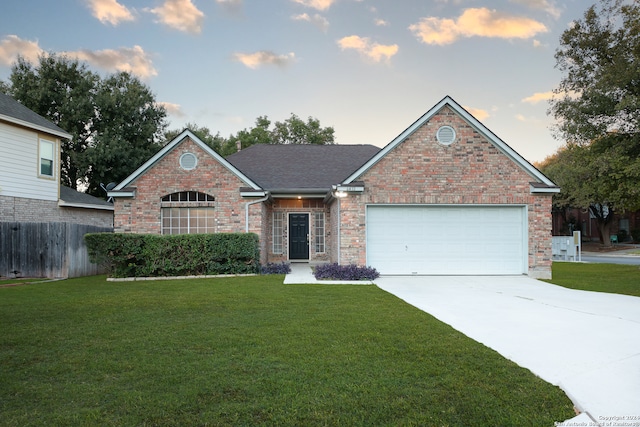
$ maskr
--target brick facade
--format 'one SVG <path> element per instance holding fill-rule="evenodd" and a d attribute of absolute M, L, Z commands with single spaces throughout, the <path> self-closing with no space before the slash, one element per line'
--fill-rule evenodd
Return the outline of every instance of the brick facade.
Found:
<path fill-rule="evenodd" d="M 551 194 L 531 195 L 529 182 L 535 180 L 453 111 L 445 107 L 360 177 L 357 179 L 365 182 L 365 192 L 361 195 L 352 195 L 340 200 L 340 262 L 364 265 L 366 261 L 365 208 L 367 204 L 449 204 L 526 205 L 528 210 L 528 254 L 529 276 L 543 278 L 551 276 Z M 443 125 L 452 126 L 456 131 L 456 141 L 449 146 L 439 144 L 436 138 L 436 130 Z"/>
<path fill-rule="evenodd" d="M 135 196 L 131 198 L 115 198 L 114 203 L 115 211 L 114 226 L 115 232 L 127 232 L 161 234 L 161 198 L 172 193 L 187 191 L 195 191 L 205 193 L 214 197 L 216 201 L 205 203 L 215 208 L 216 232 L 245 232 L 246 201 L 241 198 L 239 189 L 246 186 L 246 184 L 190 140 L 186 140 L 160 160 L 130 185 L 135 188 Z M 192 170 L 182 169 L 179 164 L 180 155 L 188 152 L 195 154 L 198 160 L 197 167 Z M 250 215 L 255 228 L 249 231 L 257 231 L 256 218 L 262 218 L 260 205 L 250 208 Z"/>
<path fill-rule="evenodd" d="M 109 228 L 113 226 L 113 211 L 87 208 L 59 207 L 57 201 L 51 201 L 27 198 L 4 196 L 0 196 L 0 221 L 5 222 L 30 222 L 34 223 L 51 222 L 64 222 L 88 225 L 92 225 Z"/>

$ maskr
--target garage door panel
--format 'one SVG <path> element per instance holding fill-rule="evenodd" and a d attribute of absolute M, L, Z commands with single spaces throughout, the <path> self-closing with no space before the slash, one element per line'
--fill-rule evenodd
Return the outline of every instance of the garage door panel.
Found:
<path fill-rule="evenodd" d="M 402 206 L 374 206 L 367 207 L 367 262 L 384 274 L 526 274 L 526 237 L 526 209 L 520 206 Z"/>

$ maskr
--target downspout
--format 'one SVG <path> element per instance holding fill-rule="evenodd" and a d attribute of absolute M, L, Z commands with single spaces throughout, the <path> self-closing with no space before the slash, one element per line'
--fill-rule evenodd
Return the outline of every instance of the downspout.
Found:
<path fill-rule="evenodd" d="M 341 265 L 341 199 L 337 198 L 337 232 L 337 261 L 338 265 Z"/>
<path fill-rule="evenodd" d="M 262 198 L 257 200 L 251 201 L 246 203 L 245 208 L 245 232 L 248 233 L 249 231 L 249 209 L 251 205 L 264 202 L 268 200 L 270 197 L 270 193 L 266 191 L 266 195 Z"/>

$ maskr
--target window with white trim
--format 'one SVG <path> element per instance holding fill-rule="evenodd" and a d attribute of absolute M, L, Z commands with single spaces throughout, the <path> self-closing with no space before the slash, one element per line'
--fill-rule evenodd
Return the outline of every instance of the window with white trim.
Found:
<path fill-rule="evenodd" d="M 325 253 L 325 216 L 324 212 L 315 212 L 315 253 Z"/>
<path fill-rule="evenodd" d="M 180 234 L 213 233 L 216 231 L 215 213 L 213 205 L 215 198 L 205 193 L 190 191 L 171 193 L 161 198 L 161 212 L 162 234 Z"/>
<path fill-rule="evenodd" d="M 55 145 L 53 142 L 44 140 L 41 139 L 39 143 L 39 172 L 40 176 L 48 177 L 53 178 L 55 171 L 54 166 L 55 156 L 54 151 Z"/>
<path fill-rule="evenodd" d="M 283 242 L 284 212 L 273 212 L 272 231 L 272 250 L 274 254 L 283 254 Z"/>

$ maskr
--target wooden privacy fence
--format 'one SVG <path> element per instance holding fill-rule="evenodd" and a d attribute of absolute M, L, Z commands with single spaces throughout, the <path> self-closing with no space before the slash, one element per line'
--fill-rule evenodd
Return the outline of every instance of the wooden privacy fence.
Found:
<path fill-rule="evenodd" d="M 113 228 L 107 228 L 81 224 L 54 222 L 43 223 L 0 222 L 0 276 L 12 278 L 19 277 L 35 277 L 64 278 L 79 277 L 104 273 L 99 266 L 90 262 L 86 246 L 84 242 L 84 235 L 88 233 L 113 232 Z"/>

